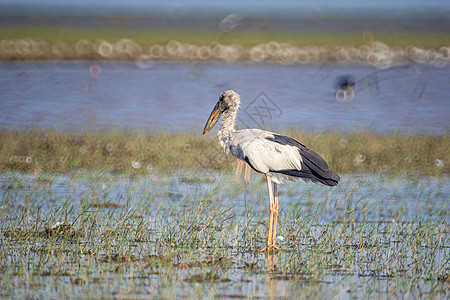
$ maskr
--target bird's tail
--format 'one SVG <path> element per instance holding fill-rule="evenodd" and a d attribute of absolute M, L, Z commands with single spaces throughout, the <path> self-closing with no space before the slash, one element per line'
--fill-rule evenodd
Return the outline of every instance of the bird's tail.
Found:
<path fill-rule="evenodd" d="M 338 184 L 340 180 L 340 176 L 331 170 L 328 170 L 327 175 L 329 175 L 325 178 L 318 178 L 318 180 L 317 181 L 325 185 L 330 186 L 334 186 Z"/>
<path fill-rule="evenodd" d="M 301 170 L 284 170 L 280 172 L 292 176 L 310 179 L 311 181 L 318 182 L 328 186 L 333 186 L 337 185 L 341 178 L 336 173 L 329 169 L 328 165 L 324 159 L 319 155 L 315 152 L 305 147 L 300 152 L 302 157 Z"/>
<path fill-rule="evenodd" d="M 281 173 L 289 176 L 298 177 L 304 179 L 308 179 L 314 182 L 318 182 L 325 185 L 329 186 L 333 186 L 337 185 L 340 180 L 340 177 L 334 172 L 330 170 L 329 169 L 327 173 L 326 171 L 326 176 L 322 176 L 325 175 L 324 173 L 320 174 L 317 173 L 305 166 L 302 170 L 287 170 L 277 171 L 277 173 Z"/>

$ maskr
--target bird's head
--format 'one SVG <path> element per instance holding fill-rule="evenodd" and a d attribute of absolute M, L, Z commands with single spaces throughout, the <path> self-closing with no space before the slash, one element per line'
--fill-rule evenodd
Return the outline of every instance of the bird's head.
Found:
<path fill-rule="evenodd" d="M 228 90 L 221 93 L 219 100 L 215 106 L 208 119 L 203 130 L 203 134 L 205 134 L 211 130 L 217 122 L 222 114 L 229 109 L 232 108 L 238 110 L 240 102 L 240 98 L 239 94 L 232 90 Z"/>

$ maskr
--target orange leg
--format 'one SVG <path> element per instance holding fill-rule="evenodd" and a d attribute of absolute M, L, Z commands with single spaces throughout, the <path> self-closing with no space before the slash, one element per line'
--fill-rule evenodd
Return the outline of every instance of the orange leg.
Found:
<path fill-rule="evenodd" d="M 273 222 L 273 233 L 272 238 L 273 236 L 273 241 L 272 243 L 274 247 L 278 249 L 278 247 L 276 247 L 276 237 L 277 225 L 278 207 L 278 196 L 277 185 L 278 184 L 274 183 L 274 203 Z"/>
<path fill-rule="evenodd" d="M 246 163 L 245 175 L 244 179 L 247 184 L 250 182 L 250 166 L 247 164 Z"/>
<path fill-rule="evenodd" d="M 240 176 L 244 162 L 242 160 L 238 159 L 237 160 L 236 176 L 235 179 L 238 180 Z"/>
<path fill-rule="evenodd" d="M 267 187 L 268 185 L 269 200 L 270 204 L 269 205 L 270 214 L 269 219 L 269 226 L 268 239 L 267 246 L 260 250 L 262 252 L 268 252 L 274 249 L 280 249 L 274 244 L 275 238 L 273 229 L 275 217 L 275 208 L 276 208 L 272 190 L 271 177 L 267 175 L 266 174 Z"/>

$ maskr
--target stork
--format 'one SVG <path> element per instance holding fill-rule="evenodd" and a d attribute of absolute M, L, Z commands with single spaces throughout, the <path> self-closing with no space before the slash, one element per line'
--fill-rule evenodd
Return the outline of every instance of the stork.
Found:
<path fill-rule="evenodd" d="M 341 178 L 334 172 L 330 170 L 325 160 L 316 153 L 292 138 L 275 133 L 259 129 L 249 129 L 235 130 L 235 124 L 240 102 L 240 95 L 232 90 L 222 92 L 204 127 L 203 134 L 209 132 L 223 115 L 222 125 L 218 133 L 219 143 L 224 149 L 225 153 L 230 153 L 238 159 L 245 162 L 255 171 L 265 175 L 266 179 L 269 197 L 269 228 L 267 246 L 259 251 L 268 251 L 279 249 L 276 245 L 276 231 L 278 211 L 278 184 L 283 184 L 285 180 L 303 179 L 305 181 L 317 182 L 329 186 L 336 186 Z"/>

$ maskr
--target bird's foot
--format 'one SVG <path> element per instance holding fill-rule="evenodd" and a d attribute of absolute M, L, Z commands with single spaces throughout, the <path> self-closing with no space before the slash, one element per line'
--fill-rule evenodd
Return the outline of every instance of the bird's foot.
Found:
<path fill-rule="evenodd" d="M 280 248 L 275 245 L 267 245 L 267 246 L 259 250 L 261 252 L 274 252 L 280 250 Z"/>

